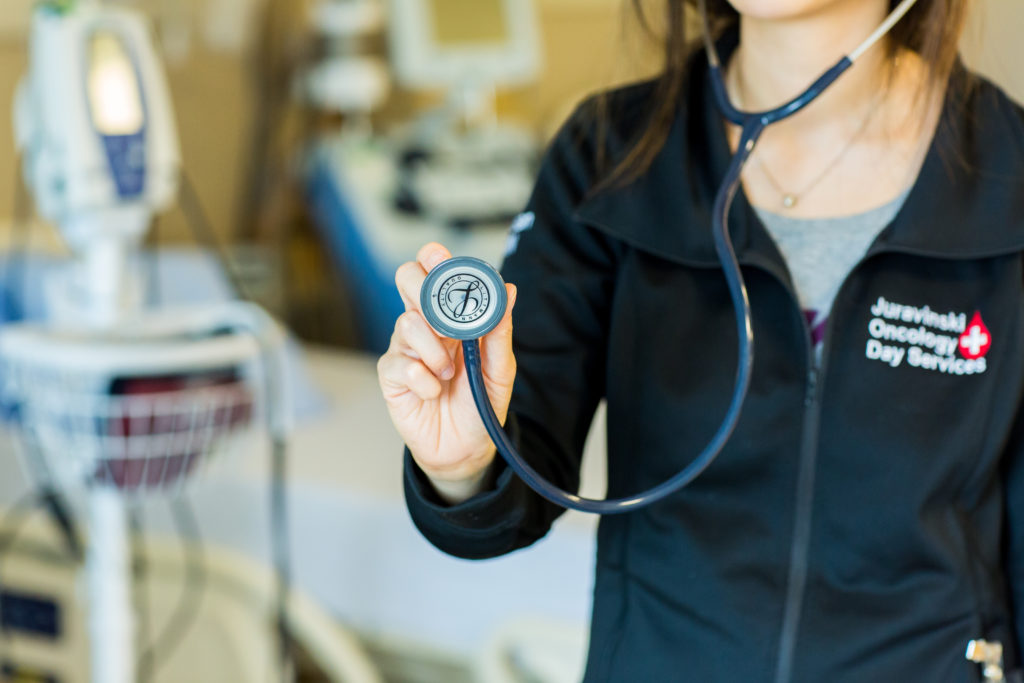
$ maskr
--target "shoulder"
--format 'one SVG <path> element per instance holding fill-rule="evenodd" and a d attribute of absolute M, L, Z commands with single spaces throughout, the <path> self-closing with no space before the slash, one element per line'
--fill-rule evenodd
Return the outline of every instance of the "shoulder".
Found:
<path fill-rule="evenodd" d="M 627 154 L 650 124 L 650 111 L 656 101 L 657 80 L 646 80 L 592 94 L 579 102 L 549 142 L 541 163 L 538 179 L 539 189 L 557 192 L 574 205 L 589 195 Z"/>
<path fill-rule="evenodd" d="M 658 79 L 651 79 L 631 83 L 618 87 L 593 93 L 578 103 L 571 114 L 563 123 L 550 143 L 549 154 L 579 156 L 587 158 L 596 173 L 605 162 L 621 158 L 651 124 L 651 112 L 658 102 Z"/>
<path fill-rule="evenodd" d="M 571 160 L 586 168 L 588 184 L 591 188 L 634 152 L 643 138 L 653 131 L 659 131 L 661 142 L 665 141 L 673 130 L 684 128 L 688 112 L 701 108 L 699 84 L 689 76 L 693 72 L 692 59 L 686 74 L 671 87 L 667 78 L 657 77 L 636 81 L 592 94 L 580 101 L 549 144 L 548 158 L 556 160 Z M 688 143 L 677 136 L 675 143 L 684 142 L 683 147 L 672 146 L 670 152 L 673 156 L 685 154 Z M 641 166 L 650 166 L 650 160 Z"/>
<path fill-rule="evenodd" d="M 1024 107 L 1010 96 L 1003 88 L 979 73 L 960 67 L 959 72 L 952 77 L 953 84 L 957 86 L 957 81 L 967 86 L 960 89 L 966 93 L 963 97 L 964 102 L 973 109 L 980 111 L 990 111 L 1006 118 L 1006 122 L 1020 130 L 1024 130 Z"/>
<path fill-rule="evenodd" d="M 593 134 L 597 132 L 598 125 L 606 125 L 611 133 L 618 137 L 626 138 L 640 130 L 650 122 L 652 109 L 658 104 L 660 78 L 652 78 L 623 85 L 591 94 L 579 103 L 563 127 L 562 132 L 570 131 Z"/>
<path fill-rule="evenodd" d="M 985 157 L 991 163 L 997 163 L 1002 171 L 1022 174 L 1020 179 L 1024 182 L 1024 108 L 1016 102 L 1000 87 L 986 78 L 961 67 L 951 80 L 951 87 L 954 91 L 951 100 L 954 106 L 959 109 L 965 130 L 968 134 L 961 142 L 976 145 L 979 151 L 984 150 L 991 153 Z"/>
<path fill-rule="evenodd" d="M 929 199 L 936 207 L 926 217 L 929 244 L 938 244 L 959 254 L 1002 254 L 1024 251 L 1024 111 L 998 86 L 958 65 L 951 78 L 943 118 L 936 133 L 935 159 L 922 170 L 922 178 L 930 187 Z M 949 226 L 942 231 L 935 228 Z"/>
<path fill-rule="evenodd" d="M 1010 98 L 1002 89 L 985 80 L 983 89 L 993 108 L 998 113 L 1001 125 L 1005 126 L 1009 141 L 1016 143 L 1016 149 L 1020 166 L 1024 168 L 1024 106 Z"/>

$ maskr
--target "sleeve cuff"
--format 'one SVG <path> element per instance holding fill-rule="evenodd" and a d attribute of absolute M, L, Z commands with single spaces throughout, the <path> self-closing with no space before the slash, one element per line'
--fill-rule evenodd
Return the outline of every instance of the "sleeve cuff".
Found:
<path fill-rule="evenodd" d="M 514 548 L 520 524 L 525 514 L 526 494 L 525 486 L 500 456 L 496 457 L 490 468 L 484 490 L 466 501 L 453 505 L 448 504 L 441 499 L 426 476 L 412 458 L 407 448 L 404 455 L 404 486 L 407 506 L 413 522 L 424 537 L 442 551 L 469 559 L 476 559 L 497 556 Z M 504 429 L 518 446 L 519 437 L 516 419 L 511 413 Z"/>

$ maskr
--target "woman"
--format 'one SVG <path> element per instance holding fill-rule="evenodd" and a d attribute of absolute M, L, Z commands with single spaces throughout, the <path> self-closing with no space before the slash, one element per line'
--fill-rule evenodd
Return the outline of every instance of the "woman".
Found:
<path fill-rule="evenodd" d="M 889 36 L 806 110 L 766 131 L 747 166 L 729 224 L 750 292 L 757 353 L 749 397 L 735 434 L 717 461 L 690 487 L 651 508 L 601 520 L 587 681 L 977 681 L 983 670 L 963 656 L 970 640 L 1002 644 L 1008 669 L 1017 669 L 1021 642 L 1015 616 L 1024 602 L 1024 316 L 1024 114 L 991 85 L 970 77 L 955 60 L 965 0 L 920 0 Z M 682 1 L 668 0 L 667 68 L 658 80 L 621 89 L 583 106 L 553 143 L 503 269 L 516 311 L 482 342 L 491 403 L 526 459 L 565 490 L 576 488 L 581 449 L 598 401 L 608 401 L 609 497 L 631 494 L 666 480 L 703 448 L 726 411 L 736 364 L 734 314 L 710 234 L 710 203 L 739 136 L 713 104 L 705 55 L 684 50 Z M 509 552 L 541 538 L 561 511 L 532 493 L 498 459 L 473 406 L 457 344 L 434 335 L 416 308 L 425 273 L 450 255 L 434 243 L 398 271 L 397 281 L 408 308 L 378 369 L 393 421 L 407 443 L 406 492 L 412 518 L 430 542 L 455 555 L 477 559 Z M 746 110 L 774 106 L 797 93 L 876 28 L 891 8 L 890 0 L 733 0 L 712 7 L 730 96 Z"/>

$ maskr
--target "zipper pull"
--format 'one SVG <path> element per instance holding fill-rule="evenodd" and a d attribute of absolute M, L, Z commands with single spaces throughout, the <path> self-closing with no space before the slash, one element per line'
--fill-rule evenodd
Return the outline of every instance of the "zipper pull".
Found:
<path fill-rule="evenodd" d="M 819 379 L 819 371 L 817 367 L 813 367 L 809 372 L 805 397 L 805 407 L 811 406 L 815 401 L 817 397 L 817 386 Z"/>
<path fill-rule="evenodd" d="M 986 683 L 1006 683 L 1003 665 L 1003 645 L 999 642 L 992 642 L 981 639 L 969 641 L 965 655 L 966 659 L 982 666 L 982 672 Z"/>

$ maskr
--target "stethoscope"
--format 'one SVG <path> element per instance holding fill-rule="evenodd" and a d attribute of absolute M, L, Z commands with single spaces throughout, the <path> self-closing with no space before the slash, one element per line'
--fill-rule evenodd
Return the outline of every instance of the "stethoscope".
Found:
<path fill-rule="evenodd" d="M 473 397 L 487 432 L 509 467 L 532 489 L 547 500 L 566 508 L 603 515 L 623 513 L 648 506 L 682 489 L 699 476 L 718 456 L 733 433 L 748 391 L 753 363 L 753 334 L 750 304 L 743 276 L 727 229 L 729 209 L 741 182 L 741 172 L 765 127 L 791 116 L 815 100 L 908 12 L 917 0 L 903 0 L 865 41 L 823 74 L 801 94 L 777 108 L 761 112 L 743 112 L 732 105 L 726 89 L 719 55 L 712 39 L 704 0 L 699 0 L 699 7 L 703 22 L 703 35 L 710 66 L 712 88 L 717 105 L 726 119 L 741 128 L 740 143 L 714 200 L 712 230 L 716 251 L 723 267 L 734 309 L 739 340 L 738 363 L 732 398 L 723 422 L 703 451 L 679 473 L 656 487 L 627 498 L 600 500 L 586 498 L 564 491 L 542 477 L 520 456 L 495 414 L 486 391 L 482 368 L 479 340 L 494 329 L 503 318 L 507 304 L 506 286 L 497 271 L 484 261 L 470 257 L 458 257 L 447 260 L 430 271 L 421 290 L 421 309 L 428 323 L 441 335 L 462 341 L 464 360 Z"/>

